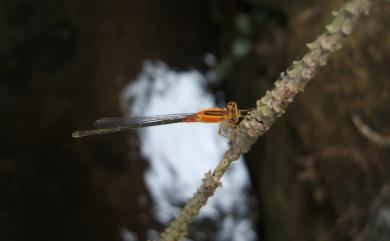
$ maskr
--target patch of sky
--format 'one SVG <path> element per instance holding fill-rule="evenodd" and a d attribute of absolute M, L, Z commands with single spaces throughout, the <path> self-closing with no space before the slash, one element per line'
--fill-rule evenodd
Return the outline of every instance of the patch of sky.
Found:
<path fill-rule="evenodd" d="M 181 123 L 140 129 L 139 134 L 142 155 L 151 163 L 145 174 L 145 181 L 155 205 L 155 216 L 161 223 L 168 224 L 180 210 L 177 204 L 183 204 L 195 192 L 206 172 L 213 169 L 222 157 L 228 146 L 228 140 L 218 134 L 218 124 L 186 123 Z M 152 62 L 146 61 L 142 71 L 137 79 L 129 84 L 123 91 L 121 98 L 129 116 L 141 116 L 180 113 L 192 113 L 204 108 L 215 107 L 215 98 L 205 89 L 206 83 L 205 76 L 196 70 L 180 71 L 174 71 L 161 62 Z M 217 189 L 215 194 L 201 210 L 200 217 L 217 217 L 221 211 L 228 213 L 233 209 L 240 210 L 237 205 L 244 209 L 248 206 L 242 204 L 247 202 L 245 192 L 249 184 L 248 175 L 242 159 L 234 163 L 222 179 L 223 187 Z M 243 225 L 236 225 L 232 227 L 228 229 L 239 228 Z M 253 233 L 252 229 L 248 226 L 247 233 Z M 239 212 L 246 212 L 249 210 L 242 210 Z"/>

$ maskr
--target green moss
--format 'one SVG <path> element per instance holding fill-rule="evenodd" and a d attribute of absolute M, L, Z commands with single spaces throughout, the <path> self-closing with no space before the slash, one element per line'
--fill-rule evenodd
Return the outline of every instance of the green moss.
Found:
<path fill-rule="evenodd" d="M 356 16 L 359 14 L 359 11 L 356 3 L 351 1 L 352 2 L 348 2 L 345 6 L 345 11 L 346 11 L 351 14 L 351 15 Z"/>
<path fill-rule="evenodd" d="M 308 49 L 312 50 L 318 48 L 320 45 L 318 41 L 313 41 L 315 42 L 307 43 L 306 45 Z"/>
<path fill-rule="evenodd" d="M 328 32 L 330 33 L 334 33 L 340 31 L 342 24 L 345 20 L 345 16 L 341 14 L 340 14 L 335 17 L 335 19 L 330 24 L 325 27 Z"/>

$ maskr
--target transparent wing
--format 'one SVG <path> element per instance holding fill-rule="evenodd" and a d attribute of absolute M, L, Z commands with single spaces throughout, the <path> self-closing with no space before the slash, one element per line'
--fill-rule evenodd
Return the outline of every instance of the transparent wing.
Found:
<path fill-rule="evenodd" d="M 94 122 L 94 126 L 98 128 L 105 128 L 122 127 L 133 126 L 137 127 L 150 126 L 149 124 L 161 125 L 164 124 L 175 123 L 186 120 L 185 118 L 196 115 L 195 113 L 183 113 L 181 114 L 169 114 L 165 115 L 143 116 L 125 117 L 103 118 L 98 120 Z"/>
<path fill-rule="evenodd" d="M 196 116 L 196 113 L 187 113 L 185 114 L 173 114 L 152 116 L 139 117 L 141 116 L 133 117 L 123 117 L 105 118 L 97 120 L 94 124 L 97 129 L 85 130 L 79 130 L 72 133 L 72 136 L 76 138 L 87 136 L 104 134 L 118 132 L 127 131 L 145 127 L 152 126 L 169 124 L 178 123 L 186 121 L 186 117 Z"/>

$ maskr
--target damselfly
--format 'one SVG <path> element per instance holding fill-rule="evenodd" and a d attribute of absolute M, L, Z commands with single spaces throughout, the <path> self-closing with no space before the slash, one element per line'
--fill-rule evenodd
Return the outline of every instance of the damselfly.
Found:
<path fill-rule="evenodd" d="M 236 102 L 230 101 L 225 108 L 209 108 L 203 109 L 195 113 L 172 114 L 151 116 L 129 117 L 124 117 L 104 118 L 97 120 L 94 124 L 97 129 L 85 130 L 79 130 L 72 133 L 72 137 L 76 138 L 80 137 L 125 131 L 137 129 L 145 127 L 178 123 L 190 123 L 197 122 L 210 123 L 225 122 L 229 125 L 233 126 L 238 124 L 241 119 L 248 113 L 248 110 L 239 110 Z"/>

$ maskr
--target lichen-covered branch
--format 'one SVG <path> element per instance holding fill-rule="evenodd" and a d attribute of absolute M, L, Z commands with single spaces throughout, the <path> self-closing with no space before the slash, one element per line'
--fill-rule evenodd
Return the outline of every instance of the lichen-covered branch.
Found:
<path fill-rule="evenodd" d="M 369 140 L 381 146 L 386 147 L 390 147 L 390 136 L 386 136 L 379 133 L 375 131 L 370 127 L 366 124 L 363 121 L 358 115 L 354 114 L 352 117 L 352 120 L 354 124 L 361 134 Z"/>
<path fill-rule="evenodd" d="M 314 42 L 307 44 L 308 52 L 301 60 L 294 61 L 291 67 L 284 73 L 280 79 L 275 82 L 275 87 L 271 91 L 267 91 L 266 95 L 257 101 L 257 107 L 252 111 L 248 115 L 232 133 L 230 137 L 230 147 L 226 152 L 224 157 L 212 173 L 207 173 L 202 184 L 193 196 L 187 203 L 176 218 L 162 234 L 160 241 L 177 241 L 184 237 L 187 233 L 188 226 L 192 220 L 198 213 L 200 209 L 214 193 L 216 189 L 220 184 L 220 179 L 229 166 L 231 162 L 238 159 L 241 154 L 246 153 L 250 150 L 252 144 L 271 127 L 275 120 L 281 116 L 285 111 L 288 105 L 299 92 L 304 90 L 306 85 L 315 75 L 321 66 L 325 65 L 331 53 L 341 48 L 344 40 L 352 31 L 355 27 L 357 21 L 361 15 L 368 13 L 371 4 L 371 0 L 355 0 L 347 2 L 338 12 L 333 12 L 334 18 L 332 22 L 324 28 L 325 30 Z"/>

